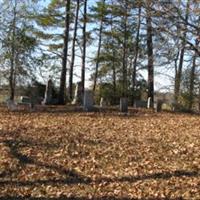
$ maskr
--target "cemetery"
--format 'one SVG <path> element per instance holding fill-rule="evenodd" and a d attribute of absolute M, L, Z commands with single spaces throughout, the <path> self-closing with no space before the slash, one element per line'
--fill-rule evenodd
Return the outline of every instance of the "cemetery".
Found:
<path fill-rule="evenodd" d="M 200 0 L 59 0 L 0 0 L 0 200 L 200 200 L 200 38 Z"/>

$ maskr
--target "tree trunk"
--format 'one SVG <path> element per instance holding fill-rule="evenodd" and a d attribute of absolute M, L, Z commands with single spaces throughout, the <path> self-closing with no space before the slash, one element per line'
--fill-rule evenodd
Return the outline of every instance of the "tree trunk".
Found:
<path fill-rule="evenodd" d="M 15 94 L 15 76 L 14 78 L 15 74 L 15 48 L 16 26 L 16 10 L 17 2 L 15 1 L 14 3 L 13 14 L 12 31 L 12 37 L 11 52 L 10 65 L 11 63 L 10 70 L 9 84 L 10 88 L 10 100 L 14 100 Z"/>
<path fill-rule="evenodd" d="M 116 82 L 116 70 L 115 63 L 116 65 L 115 60 L 115 50 L 116 49 L 112 48 L 112 75 L 113 91 L 113 98 L 112 102 L 115 106 L 116 102 L 116 97 L 117 95 L 116 96 L 117 91 Z M 113 16 L 111 15 L 110 24 L 111 28 L 111 32 L 112 34 L 114 30 L 113 23 Z M 114 40 L 112 35 L 112 41 L 113 41 L 112 43 L 114 44 Z M 113 1 L 112 4 L 113 6 Z"/>
<path fill-rule="evenodd" d="M 85 0 L 84 3 L 84 12 L 83 21 L 84 19 L 83 26 L 83 46 L 82 61 L 81 77 L 81 86 L 82 100 L 82 104 L 83 102 L 84 95 L 85 85 L 85 69 L 86 53 L 86 32 L 87 16 L 87 0 Z"/>
<path fill-rule="evenodd" d="M 182 74 L 182 71 L 184 59 L 185 48 L 185 44 L 183 41 L 182 48 L 180 53 L 180 57 L 179 64 L 176 74 L 175 81 L 175 92 L 174 96 L 175 94 L 174 100 L 175 98 L 175 103 L 176 105 L 178 103 L 178 99 L 180 94 L 180 86 Z"/>
<path fill-rule="evenodd" d="M 196 62 L 196 60 L 198 56 L 197 52 L 195 52 L 193 57 L 193 61 L 191 70 L 190 79 L 190 83 L 189 98 L 189 109 L 191 112 L 194 100 L 194 89 L 195 75 L 196 65 L 197 67 Z M 198 49 L 199 42 L 200 41 L 196 40 L 196 46 Z"/>
<path fill-rule="evenodd" d="M 113 49 L 113 53 L 112 68 L 112 75 L 113 89 L 113 102 L 115 105 L 116 101 L 116 70 L 115 66 L 114 57 L 115 53 L 114 55 L 114 51 Z"/>
<path fill-rule="evenodd" d="M 127 27 L 128 15 L 128 11 L 127 2 L 125 5 L 125 9 L 124 24 L 124 36 L 123 41 L 124 39 L 123 44 L 123 56 L 122 60 L 123 60 L 122 66 L 123 74 L 123 83 L 122 87 L 123 87 L 122 97 L 127 97 L 127 42 L 128 38 L 127 33 Z"/>
<path fill-rule="evenodd" d="M 70 17 L 70 11 L 71 1 L 69 0 L 67 0 L 66 4 L 66 8 L 65 25 L 64 42 L 63 52 L 62 65 L 62 69 L 60 81 L 59 99 L 59 104 L 65 104 L 66 100 L 66 81 L 67 65 L 68 47 L 69 35 Z"/>
<path fill-rule="evenodd" d="M 99 40 L 98 45 L 97 56 L 96 60 L 97 59 L 96 63 L 95 72 L 94 79 L 93 92 L 95 92 L 96 86 L 97 81 L 98 77 L 99 61 L 100 53 L 101 51 L 102 39 L 103 23 L 104 14 L 102 13 L 100 25 L 99 34 Z M 103 5 L 105 5 L 105 0 L 102 0 Z"/>
<path fill-rule="evenodd" d="M 199 83 L 199 89 L 198 93 L 199 91 L 198 98 L 198 109 L 200 114 L 200 81 Z"/>
<path fill-rule="evenodd" d="M 147 23 L 147 42 L 148 60 L 148 99 L 150 99 L 150 108 L 153 108 L 154 102 L 154 66 L 153 49 L 153 37 L 152 24 L 152 20 L 151 15 L 150 6 L 148 6 L 146 11 L 147 13 L 146 21 Z"/>
<path fill-rule="evenodd" d="M 178 99 L 180 95 L 180 87 L 182 75 L 183 64 L 184 62 L 184 57 L 186 44 L 186 40 L 184 39 L 182 42 L 182 48 L 181 48 L 179 64 L 176 75 L 175 76 L 175 84 L 174 97 L 175 103 L 177 106 L 178 102 Z M 185 30 L 183 34 L 183 38 L 186 38 L 187 34 L 187 23 L 189 15 L 190 1 L 190 0 L 187 1 L 187 6 L 185 18 L 186 23 L 185 26 Z"/>
<path fill-rule="evenodd" d="M 138 12 L 138 18 L 137 31 L 136 38 L 135 51 L 135 55 L 133 63 L 133 67 L 132 82 L 133 91 L 132 96 L 132 104 L 134 107 L 135 101 L 136 85 L 136 79 L 137 63 L 138 58 L 139 46 L 139 41 L 140 33 L 141 17 L 141 7 L 139 7 Z"/>
<path fill-rule="evenodd" d="M 77 30 L 78 22 L 79 12 L 80 4 L 80 0 L 77 0 L 76 12 L 75 19 L 74 28 L 74 32 L 72 44 L 72 51 L 71 62 L 70 67 L 69 82 L 69 95 L 71 101 L 73 98 L 73 71 L 74 67 L 75 53 L 75 45 L 77 37 Z"/>

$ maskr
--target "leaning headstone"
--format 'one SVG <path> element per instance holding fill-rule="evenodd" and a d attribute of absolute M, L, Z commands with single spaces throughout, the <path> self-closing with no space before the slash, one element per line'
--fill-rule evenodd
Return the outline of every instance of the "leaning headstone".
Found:
<path fill-rule="evenodd" d="M 128 98 L 124 97 L 122 98 L 120 98 L 120 112 L 125 113 L 129 112 L 128 111 Z"/>
<path fill-rule="evenodd" d="M 75 91 L 74 98 L 72 102 L 73 105 L 77 104 L 81 104 L 82 100 L 81 84 L 81 82 L 77 82 L 79 83 L 76 83 Z"/>
<path fill-rule="evenodd" d="M 49 79 L 47 85 L 46 84 L 45 97 L 43 103 L 43 104 L 47 105 L 52 103 L 52 97 L 53 87 L 53 83 L 51 79 Z"/>
<path fill-rule="evenodd" d="M 84 109 L 86 111 L 93 111 L 94 107 L 94 105 L 93 92 L 90 90 L 85 90 L 84 95 L 84 102 L 83 100 L 84 105 L 83 103 Z"/>

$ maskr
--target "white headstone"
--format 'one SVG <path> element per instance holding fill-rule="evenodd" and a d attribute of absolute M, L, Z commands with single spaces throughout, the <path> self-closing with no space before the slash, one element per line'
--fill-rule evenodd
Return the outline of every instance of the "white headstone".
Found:
<path fill-rule="evenodd" d="M 81 94 L 81 82 L 77 82 L 79 83 L 76 83 L 75 94 L 74 93 L 74 98 L 72 102 L 72 104 L 75 104 L 73 105 L 77 104 L 81 104 L 82 99 Z"/>
<path fill-rule="evenodd" d="M 46 104 L 47 105 L 52 103 L 52 95 L 53 87 L 53 83 L 51 79 L 49 79 L 47 83 L 45 93 L 45 97 L 43 103 L 44 104 Z"/>
<path fill-rule="evenodd" d="M 100 102 L 100 107 L 102 108 L 106 106 L 106 103 L 103 97 L 101 97 Z"/>
<path fill-rule="evenodd" d="M 149 97 L 147 103 L 147 109 L 150 109 L 151 107 L 151 97 Z"/>

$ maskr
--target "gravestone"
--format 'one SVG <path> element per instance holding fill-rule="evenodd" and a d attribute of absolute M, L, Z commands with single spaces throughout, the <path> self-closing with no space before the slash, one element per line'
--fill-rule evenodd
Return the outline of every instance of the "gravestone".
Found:
<path fill-rule="evenodd" d="M 128 111 L 128 98 L 124 97 L 122 98 L 120 98 L 120 112 L 125 113 L 129 112 Z"/>
<path fill-rule="evenodd" d="M 30 108 L 31 108 L 29 103 L 16 103 L 15 101 L 11 100 L 7 100 L 7 106 L 10 111 L 22 111 L 29 110 L 30 112 Z"/>
<path fill-rule="evenodd" d="M 18 105 L 22 107 L 22 106 L 27 107 L 33 108 L 34 106 L 32 103 L 32 99 L 26 96 L 21 96 L 20 98 L 20 102 L 18 102 Z"/>
<path fill-rule="evenodd" d="M 147 106 L 147 101 L 141 100 L 135 100 L 134 105 L 135 108 L 146 108 Z"/>
<path fill-rule="evenodd" d="M 102 108 L 106 106 L 106 103 L 103 97 L 101 97 L 100 102 L 100 108 Z"/>
<path fill-rule="evenodd" d="M 151 107 L 151 97 L 148 97 L 147 104 L 147 109 L 150 109 Z"/>
<path fill-rule="evenodd" d="M 25 96 L 21 96 L 20 99 L 21 102 L 19 103 L 30 104 L 31 103 L 31 99 L 29 97 Z"/>
<path fill-rule="evenodd" d="M 16 111 L 17 109 L 17 105 L 14 101 L 9 99 L 9 100 L 6 101 L 7 106 L 10 111 Z"/>
<path fill-rule="evenodd" d="M 72 102 L 73 105 L 77 104 L 81 104 L 82 100 L 81 84 L 81 82 L 77 82 L 79 83 L 76 83 L 75 91 L 74 98 Z"/>
<path fill-rule="evenodd" d="M 93 92 L 90 90 L 85 90 L 84 95 L 84 99 L 83 104 L 85 112 L 86 111 L 93 111 L 94 107 L 94 105 Z"/>
<path fill-rule="evenodd" d="M 159 100 L 156 100 L 158 101 L 154 104 L 154 108 L 156 112 L 161 112 L 162 111 L 162 107 L 163 101 Z"/>
<path fill-rule="evenodd" d="M 45 93 L 45 97 L 43 103 L 43 104 L 48 105 L 52 103 L 52 97 L 53 87 L 53 83 L 51 79 L 49 79 L 47 83 Z"/>
<path fill-rule="evenodd" d="M 30 100 L 31 104 L 31 108 L 34 109 L 36 104 L 41 104 L 42 101 L 41 98 L 39 100 L 39 95 L 37 87 L 33 85 L 31 89 L 30 99 L 31 98 Z"/>

